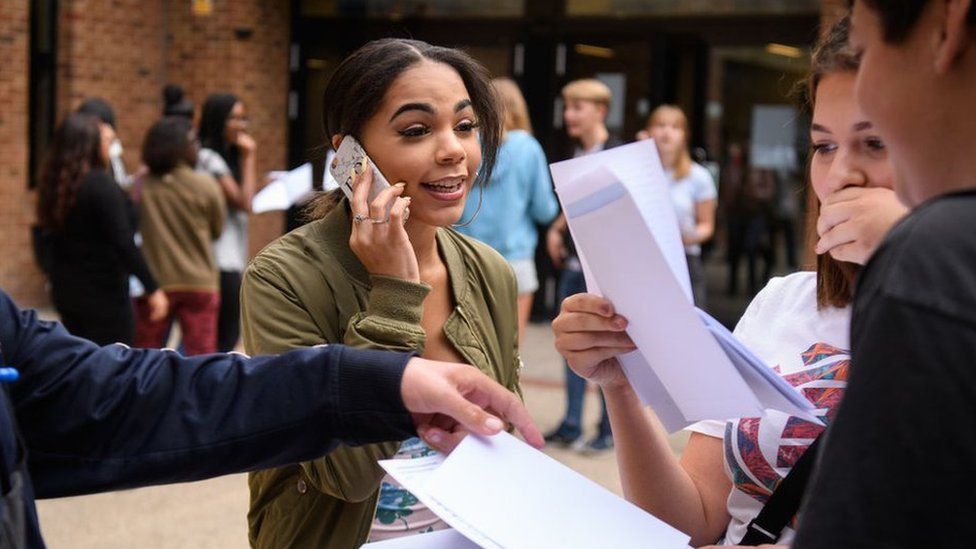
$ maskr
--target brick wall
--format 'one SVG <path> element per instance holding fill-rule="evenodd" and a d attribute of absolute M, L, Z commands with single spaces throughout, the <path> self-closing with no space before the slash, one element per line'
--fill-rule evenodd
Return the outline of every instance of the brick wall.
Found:
<path fill-rule="evenodd" d="M 29 0 L 4 0 L 0 13 L 0 100 L 0 286 L 23 305 L 42 304 L 46 299 L 44 280 L 33 261 L 29 228 L 34 218 L 33 196 L 28 190 L 29 164 L 28 138 L 29 108 L 29 87 L 30 13 Z"/>
<path fill-rule="evenodd" d="M 162 0 L 114 0 L 110 2 L 95 0 L 61 1 L 58 17 L 57 104 L 59 121 L 86 97 L 99 96 L 107 100 L 116 112 L 117 132 L 125 150 L 125 160 L 130 172 L 138 166 L 142 138 L 149 125 L 157 119 L 161 110 L 161 85 L 164 75 L 163 34 L 161 22 L 165 21 Z"/>
<path fill-rule="evenodd" d="M 193 15 L 190 3 L 183 0 L 166 0 L 171 32 L 166 41 L 168 81 L 182 84 L 199 110 L 208 94 L 216 92 L 232 92 L 239 96 L 247 107 L 250 131 L 258 143 L 257 164 L 259 179 L 269 170 L 286 168 L 287 158 L 287 101 L 289 78 L 289 36 L 290 14 L 288 2 L 238 1 L 214 1 L 213 15 L 203 17 Z M 273 213 L 252 216 L 250 239 L 252 255 L 280 234 L 283 228 L 283 214 Z"/>
<path fill-rule="evenodd" d="M 149 126 L 158 119 L 162 107 L 161 88 L 168 82 L 182 84 L 199 108 L 208 93 L 219 91 L 236 92 L 248 106 L 252 132 L 258 142 L 258 174 L 285 167 L 287 156 L 287 103 L 289 68 L 290 3 L 255 0 L 213 0 L 211 16 L 196 16 L 188 0 L 63 0 L 58 13 L 57 108 L 59 120 L 88 96 L 100 96 L 110 102 L 116 111 L 118 134 L 125 148 L 125 159 L 131 171 L 138 166 L 142 139 Z M 29 228 L 34 219 L 34 195 L 28 191 L 28 148 L 30 20 L 30 0 L 4 0 L 0 15 L 0 135 L 0 281 L 1 286 L 23 304 L 33 306 L 47 305 L 45 281 L 33 262 Z M 281 233 L 284 218 L 279 212 L 253 216 L 251 234 L 252 254 Z"/>

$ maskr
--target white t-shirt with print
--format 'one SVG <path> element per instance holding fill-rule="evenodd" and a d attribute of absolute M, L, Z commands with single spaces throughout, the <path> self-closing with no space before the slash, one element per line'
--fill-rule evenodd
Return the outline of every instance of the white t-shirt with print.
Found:
<path fill-rule="evenodd" d="M 694 231 L 696 226 L 696 207 L 698 203 L 718 198 L 716 184 L 709 171 L 698 163 L 693 163 L 690 172 L 685 177 L 675 180 L 673 170 L 667 170 L 666 175 L 671 182 L 670 192 L 672 201 L 678 220 L 681 234 L 688 234 Z M 701 248 L 699 244 L 685 245 L 685 252 L 689 255 L 701 255 Z"/>
<path fill-rule="evenodd" d="M 818 406 L 816 414 L 827 423 L 833 418 L 846 387 L 850 367 L 849 342 L 850 307 L 816 309 L 816 273 L 800 272 L 784 277 L 772 279 L 751 303 L 733 333 L 759 357 Z M 734 486 L 726 504 L 732 517 L 723 543 L 736 544 L 745 534 L 746 526 L 760 511 L 770 495 L 803 453 L 824 428 L 812 422 L 774 410 L 767 410 L 762 417 L 720 421 L 703 421 L 690 426 L 689 430 L 724 439 L 724 467 Z M 795 533 L 788 525 L 778 543 L 790 543 Z"/>

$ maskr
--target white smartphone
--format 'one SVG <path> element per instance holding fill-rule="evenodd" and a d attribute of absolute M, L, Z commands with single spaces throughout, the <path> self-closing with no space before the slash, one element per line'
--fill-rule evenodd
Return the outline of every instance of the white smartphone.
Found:
<path fill-rule="evenodd" d="M 353 196 L 353 175 L 362 173 L 364 161 L 368 161 L 373 177 L 372 184 L 367 201 L 369 204 L 382 191 L 391 186 L 380 172 L 357 140 L 350 135 L 343 138 L 330 164 L 330 172 L 346 196 L 351 200 Z"/>

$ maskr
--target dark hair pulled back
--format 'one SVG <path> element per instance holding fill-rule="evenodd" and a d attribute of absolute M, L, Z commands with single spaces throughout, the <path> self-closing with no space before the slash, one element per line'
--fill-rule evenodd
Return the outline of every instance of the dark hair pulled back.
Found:
<path fill-rule="evenodd" d="M 484 185 L 491 176 L 502 134 L 502 115 L 487 70 L 478 62 L 461 50 L 436 46 L 417 40 L 388 38 L 369 42 L 348 56 L 338 67 L 325 88 L 323 104 L 325 134 L 331 146 L 331 137 L 335 135 L 350 135 L 358 139 L 363 126 L 378 111 L 389 88 L 398 77 L 417 63 L 426 60 L 447 65 L 459 74 L 468 92 L 478 122 L 482 153 L 482 161 L 474 184 Z M 308 217 L 314 219 L 322 217 L 343 198 L 340 190 L 317 199 L 311 206 Z"/>

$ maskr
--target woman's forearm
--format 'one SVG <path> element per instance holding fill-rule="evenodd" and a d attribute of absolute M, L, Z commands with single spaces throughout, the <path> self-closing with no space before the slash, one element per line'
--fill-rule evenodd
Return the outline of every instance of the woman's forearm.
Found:
<path fill-rule="evenodd" d="M 240 209 L 247 212 L 251 212 L 251 202 L 257 190 L 257 173 L 255 153 L 251 152 L 246 154 L 242 155 L 242 178 L 240 192 L 240 199 L 243 204 Z"/>
<path fill-rule="evenodd" d="M 687 472 L 671 450 L 667 433 L 655 415 L 641 404 L 639 398 L 629 386 L 604 391 L 614 436 L 617 460 L 625 498 L 638 506 L 691 536 L 694 544 L 713 542 L 718 537 L 714 533 L 723 531 L 728 519 L 722 525 L 710 524 L 709 519 L 719 523 L 722 517 L 714 517 L 702 494 L 712 488 L 699 486 L 694 477 Z"/>

